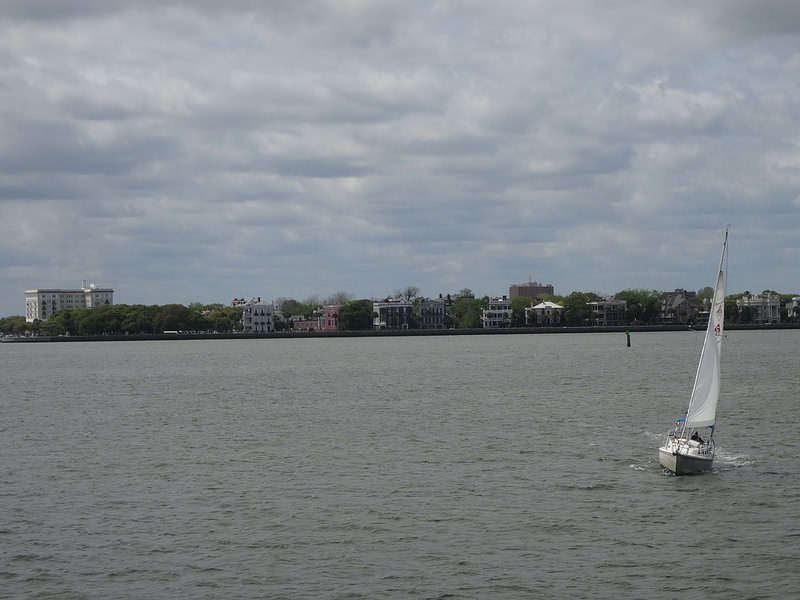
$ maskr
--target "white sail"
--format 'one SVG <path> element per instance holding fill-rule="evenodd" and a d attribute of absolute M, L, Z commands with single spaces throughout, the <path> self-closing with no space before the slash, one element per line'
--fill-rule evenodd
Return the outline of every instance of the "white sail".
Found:
<path fill-rule="evenodd" d="M 723 258 L 720 262 L 720 267 L 709 316 L 709 320 L 697 373 L 686 417 L 686 427 L 700 427 L 714 424 L 720 389 L 720 370 L 721 346 L 724 324 L 724 304 L 725 296 L 722 266 L 725 250 L 725 243 L 723 249 Z"/>

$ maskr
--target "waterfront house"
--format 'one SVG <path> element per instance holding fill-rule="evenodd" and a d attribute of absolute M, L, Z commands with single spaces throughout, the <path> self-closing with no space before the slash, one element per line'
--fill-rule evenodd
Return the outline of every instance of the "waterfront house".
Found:
<path fill-rule="evenodd" d="M 625 326 L 627 323 L 627 303 L 622 300 L 616 300 L 612 295 L 601 300 L 589 302 L 590 311 L 589 325 L 598 327 L 609 326 Z"/>
<path fill-rule="evenodd" d="M 564 307 L 552 302 L 547 301 L 538 304 L 535 306 L 525 308 L 525 323 L 529 326 L 549 326 L 560 325 L 562 321 Z"/>
<path fill-rule="evenodd" d="M 387 299 L 383 301 L 373 302 L 373 328 L 377 330 L 386 330 L 409 329 L 411 325 L 412 313 L 412 303 L 399 299 Z"/>
<path fill-rule="evenodd" d="M 483 309 L 481 320 L 484 328 L 489 328 L 510 327 L 512 318 L 512 306 L 510 301 L 504 295 L 502 298 L 496 297 L 489 300 L 488 308 Z"/>

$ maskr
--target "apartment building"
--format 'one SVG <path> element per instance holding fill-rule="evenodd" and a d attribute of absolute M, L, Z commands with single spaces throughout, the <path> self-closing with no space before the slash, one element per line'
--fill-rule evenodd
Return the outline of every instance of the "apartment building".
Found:
<path fill-rule="evenodd" d="M 544 284 L 534 281 L 530 281 L 525 283 L 512 285 L 509 288 L 509 298 L 523 297 L 530 298 L 541 298 L 546 295 L 554 296 L 554 289 L 552 284 Z"/>
<path fill-rule="evenodd" d="M 101 288 L 95 284 L 87 285 L 83 279 L 80 289 L 34 289 L 25 291 L 26 307 L 26 322 L 41 321 L 46 321 L 57 311 L 65 309 L 84 309 L 113 304 L 113 289 L 107 288 Z"/>

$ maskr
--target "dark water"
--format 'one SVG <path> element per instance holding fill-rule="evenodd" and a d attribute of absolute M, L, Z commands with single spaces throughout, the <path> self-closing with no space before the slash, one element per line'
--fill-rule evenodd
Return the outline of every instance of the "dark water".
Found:
<path fill-rule="evenodd" d="M 421 338 L 39 344 L 0 344 L 2 478 L 0 492 L 0 598 L 674 598 L 686 592 L 714 598 L 796 598 L 800 593 L 800 475 L 798 436 L 798 331 L 729 332 L 723 351 L 723 391 L 716 434 L 718 453 L 713 474 L 690 477 L 667 476 L 658 466 L 656 446 L 685 407 L 702 339 L 695 332 L 635 334 L 628 349 L 623 334 L 584 334 Z"/>

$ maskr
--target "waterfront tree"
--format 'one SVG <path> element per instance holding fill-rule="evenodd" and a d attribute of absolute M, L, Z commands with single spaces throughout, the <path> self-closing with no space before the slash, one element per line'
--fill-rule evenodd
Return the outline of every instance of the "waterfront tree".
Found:
<path fill-rule="evenodd" d="M 457 328 L 481 328 L 481 323 L 482 311 L 488 304 L 488 298 L 479 299 L 463 296 L 455 299 L 448 310 L 448 314 L 451 320 L 452 325 Z"/>
<path fill-rule="evenodd" d="M 24 333 L 28 329 L 26 321 L 24 316 L 11 316 L 0 319 L 0 333 L 5 334 L 17 334 Z"/>
<path fill-rule="evenodd" d="M 184 331 L 189 330 L 192 319 L 191 311 L 185 306 L 178 304 L 169 304 L 161 307 L 154 319 L 154 328 L 155 332 L 170 331 Z"/>
<path fill-rule="evenodd" d="M 564 313 L 564 320 L 568 326 L 579 326 L 587 324 L 591 315 L 591 310 L 588 303 L 594 301 L 601 299 L 597 294 L 590 292 L 582 292 L 574 291 L 563 299 Z"/>
<path fill-rule="evenodd" d="M 615 299 L 626 301 L 628 316 L 632 324 L 653 324 L 658 322 L 662 302 L 664 297 L 662 293 L 656 290 L 630 289 L 615 294 Z"/>
<path fill-rule="evenodd" d="M 366 299 L 349 302 L 343 305 L 339 313 L 339 325 L 342 330 L 370 330 L 373 326 L 373 301 Z"/>
<path fill-rule="evenodd" d="M 511 305 L 512 309 L 511 326 L 514 327 L 523 327 L 526 325 L 525 320 L 525 309 L 534 305 L 535 300 L 529 297 L 516 297 L 511 299 Z"/>
<path fill-rule="evenodd" d="M 355 295 L 348 292 L 342 291 L 338 291 L 333 294 L 324 301 L 324 305 L 343 305 L 354 300 L 355 300 Z"/>

